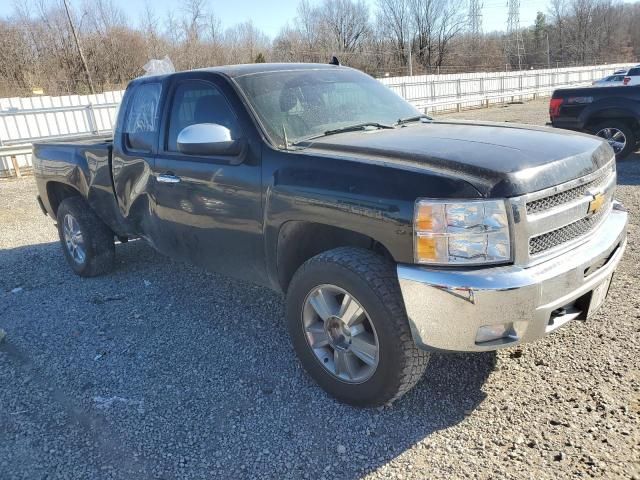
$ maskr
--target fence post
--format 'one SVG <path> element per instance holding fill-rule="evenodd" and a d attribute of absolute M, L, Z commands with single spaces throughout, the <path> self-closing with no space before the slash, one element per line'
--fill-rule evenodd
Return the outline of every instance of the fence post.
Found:
<path fill-rule="evenodd" d="M 461 96 L 461 81 L 459 77 L 456 82 L 456 95 L 458 100 L 457 105 L 457 112 L 460 112 L 461 110 L 461 104 L 460 100 Z"/>
<path fill-rule="evenodd" d="M 86 108 L 89 127 L 90 131 L 94 134 L 98 134 L 98 128 L 96 119 L 95 115 L 95 111 L 92 103 L 89 103 Z"/>
<path fill-rule="evenodd" d="M 481 99 L 480 106 L 482 107 L 485 102 L 484 103 L 485 97 L 485 92 L 484 77 L 480 77 L 479 82 L 480 80 L 480 93 Z M 487 103 L 487 108 L 488 106 L 488 101 Z"/>
<path fill-rule="evenodd" d="M 19 165 L 17 159 L 16 155 L 11 155 L 10 157 L 13 168 L 15 175 L 17 178 L 21 178 L 22 175 L 21 174 Z"/>
<path fill-rule="evenodd" d="M 518 74 L 518 91 L 521 93 L 523 89 L 523 79 L 526 78 L 526 74 L 521 71 Z M 518 96 L 520 102 L 522 102 L 524 98 L 522 94 Z M 512 101 L 513 103 L 515 99 L 512 95 Z"/>

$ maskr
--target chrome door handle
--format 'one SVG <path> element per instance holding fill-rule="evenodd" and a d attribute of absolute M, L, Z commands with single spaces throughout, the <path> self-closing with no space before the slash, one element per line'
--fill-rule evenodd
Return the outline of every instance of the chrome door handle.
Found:
<path fill-rule="evenodd" d="M 180 178 L 172 174 L 162 174 L 158 175 L 157 180 L 160 183 L 166 183 L 173 184 L 178 183 L 182 180 Z"/>

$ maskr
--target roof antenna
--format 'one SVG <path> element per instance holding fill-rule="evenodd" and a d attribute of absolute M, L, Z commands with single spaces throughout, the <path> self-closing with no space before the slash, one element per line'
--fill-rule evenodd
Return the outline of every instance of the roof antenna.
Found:
<path fill-rule="evenodd" d="M 328 65 L 332 65 L 339 66 L 341 65 L 340 62 L 336 56 L 332 56 L 332 58 Z"/>

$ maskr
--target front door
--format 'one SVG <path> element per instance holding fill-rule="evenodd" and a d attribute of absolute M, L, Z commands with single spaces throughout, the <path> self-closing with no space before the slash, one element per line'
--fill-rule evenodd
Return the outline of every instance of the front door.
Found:
<path fill-rule="evenodd" d="M 262 224 L 260 143 L 251 138 L 254 134 L 248 115 L 237 115 L 238 108 L 244 108 L 224 79 L 219 79 L 211 74 L 196 72 L 186 75 L 178 76 L 171 87 L 163 118 L 165 127 L 161 136 L 153 170 L 153 215 L 156 227 L 155 247 L 170 256 L 183 259 L 208 269 L 236 277 L 264 283 L 264 249 L 262 239 Z M 229 128 L 233 139 L 245 139 L 247 147 L 240 157 L 187 155 L 178 151 L 177 140 L 179 134 L 185 127 L 202 123 L 215 123 Z"/>
<path fill-rule="evenodd" d="M 123 105 L 114 135 L 112 163 L 112 175 L 116 198 L 122 219 L 126 224 L 126 230 L 132 234 L 141 236 L 149 240 L 154 236 L 149 217 L 150 192 L 153 182 L 152 173 L 159 130 L 162 86 L 160 82 L 149 81 L 130 86 L 125 98 L 129 99 L 127 105 Z M 107 194 L 97 189 L 95 203 L 100 204 L 99 198 Z M 104 179 L 100 182 L 104 184 L 109 180 Z"/>

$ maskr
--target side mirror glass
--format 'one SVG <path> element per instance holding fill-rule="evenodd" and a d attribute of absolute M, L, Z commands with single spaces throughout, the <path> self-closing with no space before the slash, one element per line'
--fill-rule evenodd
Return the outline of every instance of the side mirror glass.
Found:
<path fill-rule="evenodd" d="M 230 131 L 227 127 L 218 124 L 210 123 L 201 123 L 188 126 L 181 131 L 177 138 L 177 147 L 179 152 L 184 154 L 205 156 L 209 155 L 232 156 L 238 156 L 242 151 L 243 142 L 240 140 L 233 140 Z"/>

